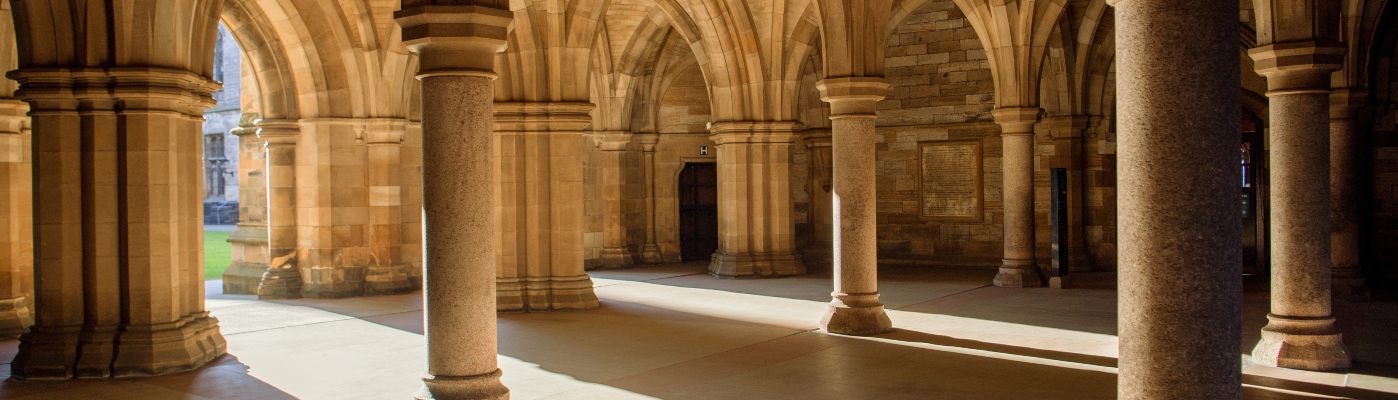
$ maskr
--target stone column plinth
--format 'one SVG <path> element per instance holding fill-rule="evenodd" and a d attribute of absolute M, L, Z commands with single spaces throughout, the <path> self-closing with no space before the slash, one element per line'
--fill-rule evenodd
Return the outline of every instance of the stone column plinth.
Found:
<path fill-rule="evenodd" d="M 655 148 L 661 138 L 659 134 L 651 133 L 647 134 L 637 134 L 637 140 L 643 153 L 643 167 L 645 175 L 645 208 L 646 240 L 642 250 L 642 263 L 652 264 L 664 262 L 656 240 L 655 223 L 656 219 L 655 212 Z"/>
<path fill-rule="evenodd" d="M 1269 324 L 1262 329 L 1262 338 L 1252 353 L 1253 362 L 1262 365 L 1311 370 L 1333 370 L 1350 367 L 1350 357 L 1335 326 L 1331 308 L 1331 240 L 1330 145 L 1330 75 L 1341 66 L 1346 47 L 1338 43 L 1303 42 L 1273 44 L 1249 50 L 1258 73 L 1267 78 L 1270 116 L 1270 139 L 1269 144 L 1271 195 L 1271 246 L 1272 252 L 1271 311 L 1268 315 Z"/>
<path fill-rule="evenodd" d="M 1238 162 L 1240 112 L 1237 3 L 1208 0 L 1115 0 L 1118 76 L 1118 121 L 1119 302 L 1119 350 L 1118 399 L 1241 399 L 1240 341 L 1242 287 L 1238 183 L 1242 177 Z"/>
<path fill-rule="evenodd" d="M 634 265 L 634 261 L 628 246 L 627 229 L 625 225 L 625 182 L 624 157 L 631 141 L 632 134 L 624 132 L 603 132 L 597 135 L 601 161 L 601 179 L 603 210 L 603 246 L 600 252 L 600 263 L 603 268 L 626 268 Z"/>
<path fill-rule="evenodd" d="M 797 133 L 803 128 L 796 122 L 720 122 L 712 125 L 710 137 L 717 146 L 717 171 L 719 246 L 711 261 L 709 272 L 713 276 L 745 278 L 788 276 L 805 274 L 805 266 L 796 250 L 790 185 L 791 153 Z"/>
<path fill-rule="evenodd" d="M 263 275 L 257 291 L 260 299 L 293 299 L 302 297 L 302 279 L 298 261 L 299 223 L 297 215 L 296 150 L 301 128 L 297 122 L 285 120 L 262 120 L 257 123 L 259 138 L 265 143 L 266 155 L 266 177 L 268 185 L 268 198 L 267 202 L 269 265 Z"/>
<path fill-rule="evenodd" d="M 879 298 L 877 286 L 877 200 L 875 151 L 876 103 L 887 95 L 889 84 L 881 78 L 838 78 L 823 80 L 817 84 L 823 100 L 830 103 L 832 124 L 832 185 L 834 276 L 833 298 L 821 322 L 822 329 L 832 333 L 854 335 L 874 335 L 892 330 L 892 325 Z"/>
<path fill-rule="evenodd" d="M 0 99 L 0 220 L 0 270 L 0 341 L 17 338 L 34 323 L 31 307 L 33 292 L 33 216 L 31 199 L 33 195 L 28 106 L 22 101 L 11 99 Z"/>
<path fill-rule="evenodd" d="M 509 399 L 509 389 L 501 383 L 497 359 L 496 300 L 496 247 L 490 245 L 497 237 L 496 185 L 493 141 L 494 56 L 506 45 L 507 29 L 514 15 L 508 10 L 474 6 L 413 6 L 395 12 L 394 17 L 403 30 L 403 42 L 419 56 L 419 76 L 422 89 L 423 197 L 425 265 L 424 316 L 428 368 L 423 377 L 425 387 L 415 395 L 420 399 Z"/>
<path fill-rule="evenodd" d="M 1034 125 L 1038 122 L 1041 109 L 1034 107 L 1018 108 L 998 108 L 992 112 L 996 122 L 1002 126 L 1002 145 L 1004 224 L 1004 257 L 999 271 L 992 282 L 997 286 L 1006 287 L 1039 287 L 1044 284 L 1042 272 L 1037 264 L 1035 255 L 1034 170 Z"/>
<path fill-rule="evenodd" d="M 589 114 L 593 106 L 587 103 L 554 102 L 550 103 L 494 103 L 495 146 L 493 154 L 499 167 L 497 198 L 499 225 L 498 247 L 497 308 L 501 311 L 539 311 L 595 308 L 599 306 L 590 277 L 584 272 L 583 219 L 583 130 L 591 121 Z"/>
<path fill-rule="evenodd" d="M 267 271 L 269 262 L 268 251 L 266 154 L 265 144 L 257 135 L 256 121 L 261 117 L 256 113 L 244 113 L 238 128 L 233 129 L 231 133 L 239 138 L 239 220 L 236 228 L 229 236 L 228 241 L 231 246 L 231 263 L 222 276 L 224 294 L 257 294 L 263 276 Z"/>
<path fill-rule="evenodd" d="M 369 218 L 369 244 L 370 263 L 366 268 L 363 291 L 365 295 L 382 295 L 404 293 L 414 289 L 407 269 L 412 266 L 403 262 L 402 245 L 402 205 L 403 201 L 401 168 L 403 140 L 407 121 L 395 119 L 372 119 L 364 122 L 362 136 L 367 146 L 367 175 Z"/>
<path fill-rule="evenodd" d="M 1357 301 L 1369 300 L 1369 292 L 1359 266 L 1359 215 L 1355 188 L 1359 178 L 1357 160 L 1360 155 L 1364 121 L 1361 114 L 1366 108 L 1367 91 L 1342 88 L 1332 93 L 1330 111 L 1330 137 L 1331 245 L 1332 295 L 1336 300 Z"/>

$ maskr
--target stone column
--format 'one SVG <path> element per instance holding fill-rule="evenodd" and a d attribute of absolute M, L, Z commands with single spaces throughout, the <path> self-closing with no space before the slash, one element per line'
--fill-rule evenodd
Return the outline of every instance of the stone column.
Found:
<path fill-rule="evenodd" d="M 301 129 L 296 121 L 280 120 L 262 120 L 257 123 L 259 137 L 266 145 L 266 177 L 268 185 L 268 237 L 269 267 L 263 275 L 257 291 L 260 299 L 290 299 L 301 298 L 302 280 L 298 260 L 299 235 L 297 209 L 298 205 L 296 151 Z"/>
<path fill-rule="evenodd" d="M 645 175 L 645 201 L 646 209 L 645 213 L 646 235 L 646 240 L 642 250 L 642 262 L 649 264 L 662 263 L 663 259 L 660 250 L 656 241 L 655 224 L 656 217 L 655 212 L 655 146 L 659 143 L 660 134 L 650 133 L 648 134 L 638 134 L 637 138 L 643 153 L 644 163 L 643 167 Z"/>
<path fill-rule="evenodd" d="M 1330 141 L 1331 237 L 1332 295 L 1338 300 L 1361 301 L 1369 299 L 1369 292 L 1359 266 L 1359 233 L 1357 196 L 1355 188 L 1359 178 L 1357 160 L 1361 153 L 1360 145 L 1365 121 L 1361 117 L 1368 93 L 1362 90 L 1344 89 L 1335 91 L 1331 96 L 1330 117 Z"/>
<path fill-rule="evenodd" d="M 499 166 L 497 197 L 499 224 L 497 272 L 497 310 L 502 311 L 539 311 L 594 308 L 599 306 L 590 277 L 584 272 L 583 219 L 583 130 L 591 121 L 590 112 L 594 107 L 587 103 L 560 102 L 536 103 L 494 103 L 495 148 L 492 153 Z"/>
<path fill-rule="evenodd" d="M 631 141 L 632 134 L 625 132 L 604 132 L 597 136 L 601 160 L 601 180 L 603 205 L 603 245 L 600 255 L 600 263 L 603 268 L 624 268 L 633 266 L 634 262 L 628 246 L 627 231 L 625 224 L 624 157 Z"/>
<path fill-rule="evenodd" d="M 803 259 L 808 266 L 824 268 L 829 268 L 832 263 L 832 243 L 833 233 L 831 223 L 832 212 L 831 201 L 831 179 L 832 175 L 831 164 L 832 141 L 830 129 L 812 129 L 807 131 L 805 140 L 810 152 L 812 206 L 811 215 L 813 216 L 812 227 L 815 233 L 813 240 L 805 252 Z"/>
<path fill-rule="evenodd" d="M 1241 323 L 1241 221 L 1238 214 L 1238 136 L 1240 119 L 1237 2 L 1209 0 L 1114 0 L 1117 22 L 1119 202 L 1119 349 L 1118 399 L 1241 399 L 1240 337 Z"/>
<path fill-rule="evenodd" d="M 509 389 L 500 382 L 501 371 L 497 367 L 495 246 L 487 245 L 497 238 L 493 144 L 494 55 L 503 49 L 513 14 L 507 10 L 475 6 L 414 6 L 405 0 L 405 8 L 393 14 L 403 31 L 403 42 L 419 56 L 419 76 L 422 88 L 423 196 L 425 265 L 424 304 L 425 334 L 427 342 L 427 370 L 423 377 L 426 386 L 415 395 L 421 399 L 509 399 Z"/>
<path fill-rule="evenodd" d="M 709 267 L 709 274 L 721 277 L 771 277 L 805 274 L 805 266 L 796 250 L 790 185 L 791 151 L 801 125 L 796 122 L 721 122 L 713 124 L 711 138 L 717 146 L 717 170 L 719 207 L 719 247 Z"/>
<path fill-rule="evenodd" d="M 1272 251 L 1271 306 L 1268 325 L 1262 329 L 1262 338 L 1252 353 L 1253 362 L 1263 365 L 1312 370 L 1333 370 L 1350 367 L 1350 357 L 1335 326 L 1331 308 L 1331 257 L 1330 130 L 1330 76 L 1342 63 L 1345 47 L 1339 43 L 1302 42 L 1273 44 L 1249 50 L 1257 72 L 1267 78 L 1270 116 L 1271 247 Z"/>
<path fill-rule="evenodd" d="M 407 121 L 391 119 L 374 119 L 366 121 L 363 127 L 362 137 L 367 146 L 367 180 L 369 215 L 369 251 L 371 264 L 367 266 L 363 293 L 370 296 L 402 293 L 413 290 L 402 256 L 402 177 L 400 168 L 402 147 Z"/>
<path fill-rule="evenodd" d="M 1038 121 L 1041 110 L 1036 107 L 998 108 L 991 113 L 1002 128 L 1002 151 L 1004 224 L 1004 257 L 999 271 L 993 281 L 996 286 L 1007 287 L 1038 287 L 1043 285 L 1043 278 L 1035 257 L 1034 166 L 1034 126 Z"/>
<path fill-rule="evenodd" d="M 827 78 L 817 84 L 823 100 L 830 103 L 832 124 L 833 218 L 834 289 L 829 307 L 821 322 L 821 328 L 832 333 L 854 335 L 874 335 L 892 330 L 892 325 L 879 298 L 877 287 L 877 206 L 875 144 L 876 103 L 887 95 L 889 84 L 881 78 Z"/>
<path fill-rule="evenodd" d="M 239 138 L 239 183 L 239 221 L 235 230 L 229 236 L 228 241 L 231 245 L 231 263 L 223 275 L 223 294 L 256 294 L 269 265 L 268 248 L 266 154 L 265 144 L 257 135 L 256 121 L 261 117 L 256 113 L 243 113 L 239 127 L 232 130 L 232 134 Z"/>
<path fill-rule="evenodd" d="M 0 289 L 0 340 L 16 339 L 35 322 L 30 311 L 33 293 L 33 212 L 31 199 L 33 195 L 28 106 L 22 101 L 10 99 L 0 99 L 0 181 L 0 240 Z"/>

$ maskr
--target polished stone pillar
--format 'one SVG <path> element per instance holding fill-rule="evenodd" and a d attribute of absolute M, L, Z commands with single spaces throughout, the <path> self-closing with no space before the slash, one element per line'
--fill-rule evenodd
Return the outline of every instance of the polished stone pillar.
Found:
<path fill-rule="evenodd" d="M 1302 42 L 1273 44 L 1249 50 L 1257 72 L 1268 79 L 1270 123 L 1269 155 L 1271 192 L 1270 201 L 1272 265 L 1270 322 L 1262 329 L 1262 338 L 1252 353 L 1253 362 L 1262 365 L 1311 370 L 1333 370 L 1350 367 L 1350 357 L 1335 326 L 1331 306 L 1331 263 L 1330 124 L 1330 76 L 1342 63 L 1345 47 L 1338 43 Z"/>
<path fill-rule="evenodd" d="M 228 241 L 231 246 L 231 263 L 222 276 L 224 294 L 256 294 L 269 264 L 268 249 L 266 156 L 265 144 L 257 135 L 256 121 L 261 118 L 259 114 L 244 112 L 238 128 L 233 129 L 231 133 L 239 138 L 239 220 L 236 228 L 229 236 Z"/>
<path fill-rule="evenodd" d="M 266 177 L 268 184 L 268 233 L 269 267 L 262 277 L 257 293 L 260 299 L 293 299 L 302 297 L 302 277 L 298 261 L 299 251 L 299 232 L 296 151 L 300 133 L 300 126 L 296 121 L 280 120 L 262 120 L 257 123 L 259 129 L 258 136 L 265 143 L 266 155 Z"/>
<path fill-rule="evenodd" d="M 502 311 L 536 311 L 590 309 L 599 306 L 590 277 L 584 270 L 583 216 L 582 212 L 584 129 L 592 121 L 588 113 L 594 108 L 591 104 L 574 102 L 506 103 L 494 103 L 495 148 L 492 153 L 499 167 L 497 198 L 499 225 L 497 271 L 497 310 Z"/>
<path fill-rule="evenodd" d="M 227 352 L 216 321 L 204 309 L 202 261 L 202 153 L 201 132 L 202 111 L 213 103 L 210 94 L 218 85 L 200 75 L 173 69 L 111 68 L 82 70 L 22 69 L 11 75 L 21 82 L 20 96 L 31 104 L 34 130 L 34 196 L 36 300 L 35 326 L 22 338 L 11 376 L 24 380 L 62 379 L 76 377 L 121 377 L 163 374 L 193 369 Z"/>
<path fill-rule="evenodd" d="M 1241 221 L 1238 215 L 1238 137 L 1240 118 L 1237 1 L 1197 0 L 1115 0 L 1117 24 L 1118 99 L 1119 233 L 1119 328 L 1118 399 L 1241 399 L 1240 337 L 1241 333 Z"/>
<path fill-rule="evenodd" d="M 1332 93 L 1330 111 L 1330 158 L 1331 218 L 1331 247 L 1332 293 L 1336 300 L 1363 301 L 1369 299 L 1369 292 L 1359 266 L 1359 219 L 1356 188 L 1359 178 L 1357 161 L 1361 153 L 1360 145 L 1365 121 L 1361 117 L 1366 105 L 1367 91 L 1343 88 Z"/>
<path fill-rule="evenodd" d="M 1043 285 L 1043 277 L 1035 259 L 1034 166 L 1034 125 L 1038 122 L 1041 109 L 1034 107 L 998 108 L 992 112 L 996 122 L 1002 126 L 1002 150 L 1004 225 L 1004 244 L 1002 264 L 993 282 L 997 287 L 1039 287 Z"/>
<path fill-rule="evenodd" d="M 656 219 L 655 198 L 655 148 L 660 138 L 659 134 L 649 133 L 651 134 L 637 134 L 637 140 L 643 153 L 643 166 L 645 177 L 645 209 L 646 239 L 642 249 L 642 263 L 652 264 L 663 262 L 662 255 L 656 241 L 655 223 Z"/>
<path fill-rule="evenodd" d="M 879 298 L 877 286 L 877 203 L 875 150 L 876 134 L 876 103 L 887 95 L 889 84 L 881 78 L 827 78 L 817 84 L 823 100 L 830 103 L 832 124 L 833 216 L 834 289 L 831 302 L 821 322 L 822 329 L 832 333 L 854 335 L 871 335 L 892 331 L 892 325 Z"/>
<path fill-rule="evenodd" d="M 790 181 L 792 147 L 801 126 L 798 122 L 720 122 L 712 124 L 710 137 L 717 146 L 717 171 L 719 246 L 711 261 L 709 272 L 713 276 L 750 278 L 800 275 L 805 273 L 805 266 L 796 250 Z"/>
<path fill-rule="evenodd" d="M 11 99 L 0 99 L 0 220 L 0 270 L 0 341 L 17 338 L 34 323 L 31 308 L 33 292 L 33 219 L 31 199 L 33 195 L 28 105 L 22 101 Z"/>
<path fill-rule="evenodd" d="M 603 246 L 600 252 L 600 263 L 603 268 L 626 268 L 634 265 L 634 261 L 628 246 L 627 229 L 625 225 L 625 179 L 624 160 L 633 134 L 625 132 L 603 132 L 597 135 L 599 153 L 601 161 L 601 180 L 603 207 Z"/>
<path fill-rule="evenodd" d="M 422 89 L 423 197 L 425 265 L 424 304 L 425 334 L 427 342 L 427 370 L 423 377 L 425 387 L 416 394 L 417 399 L 509 399 L 509 389 L 500 382 L 501 372 L 497 365 L 496 296 L 496 248 L 490 245 L 497 237 L 496 187 L 493 142 L 494 55 L 506 45 L 507 29 L 514 15 L 507 10 L 475 6 L 417 6 L 405 1 L 407 7 L 393 14 L 403 30 L 403 42 L 419 56 L 419 76 Z"/>
<path fill-rule="evenodd" d="M 403 262 L 402 239 L 405 235 L 402 231 L 402 172 L 400 168 L 402 156 L 402 147 L 407 121 L 399 119 L 372 119 L 364 122 L 362 137 L 367 146 L 367 175 L 369 218 L 368 222 L 370 263 L 366 268 L 363 291 L 365 295 L 384 295 L 408 292 L 414 289 L 409 279 L 409 265 Z"/>

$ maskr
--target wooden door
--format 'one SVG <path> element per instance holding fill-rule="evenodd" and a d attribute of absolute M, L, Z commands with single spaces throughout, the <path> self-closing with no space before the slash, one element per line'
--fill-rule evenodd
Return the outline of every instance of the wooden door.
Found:
<path fill-rule="evenodd" d="M 716 166 L 712 163 L 687 163 L 681 172 L 679 179 L 680 243 L 682 260 L 687 261 L 709 260 L 718 248 L 718 212 L 716 174 Z"/>

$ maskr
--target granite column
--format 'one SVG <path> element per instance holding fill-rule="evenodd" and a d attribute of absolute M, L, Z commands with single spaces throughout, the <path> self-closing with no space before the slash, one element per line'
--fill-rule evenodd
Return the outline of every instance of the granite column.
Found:
<path fill-rule="evenodd" d="M 834 283 L 833 298 L 821 322 L 821 328 L 832 333 L 854 335 L 871 335 L 892 331 L 892 325 L 879 298 L 877 286 L 877 205 L 875 148 L 876 136 L 876 104 L 887 95 L 889 84 L 881 78 L 858 77 L 826 79 L 817 84 L 824 101 L 830 103 L 832 124 L 833 216 L 833 269 Z"/>
<path fill-rule="evenodd" d="M 1249 51 L 1258 73 L 1267 78 L 1270 116 L 1271 247 L 1272 251 L 1271 306 L 1268 325 L 1262 329 L 1262 337 L 1252 354 L 1253 362 L 1261 365 L 1312 370 L 1333 370 L 1350 367 L 1350 357 L 1335 326 L 1331 306 L 1331 267 L 1330 118 L 1331 73 L 1340 68 L 1346 48 L 1337 42 L 1290 42 L 1265 45 Z"/>
<path fill-rule="evenodd" d="M 416 5 L 404 0 L 404 8 L 393 15 L 403 30 L 403 42 L 419 56 L 419 76 L 422 85 L 423 197 L 425 265 L 424 302 L 425 335 L 427 342 L 427 370 L 423 377 L 425 386 L 415 397 L 422 399 L 509 399 L 509 389 L 500 382 L 501 372 L 497 364 L 496 298 L 496 256 L 494 243 L 497 233 L 493 146 L 494 57 L 504 46 L 513 15 L 509 10 L 477 6 Z"/>
<path fill-rule="evenodd" d="M 1038 287 L 1043 285 L 1043 277 L 1035 259 L 1034 164 L 1034 125 L 1038 122 L 1041 109 L 1034 107 L 998 108 L 991 113 L 1002 128 L 1003 202 L 1004 206 L 1004 254 L 1001 266 L 993 281 L 996 286 L 1007 287 Z"/>
<path fill-rule="evenodd" d="M 1237 50 L 1237 1 L 1206 0 L 1114 0 L 1117 23 L 1118 97 L 1119 233 L 1119 348 L 1118 399 L 1241 399 L 1240 337 L 1241 333 L 1241 221 L 1238 215 L 1239 60 Z"/>

